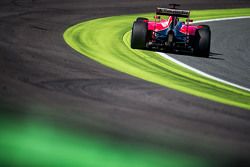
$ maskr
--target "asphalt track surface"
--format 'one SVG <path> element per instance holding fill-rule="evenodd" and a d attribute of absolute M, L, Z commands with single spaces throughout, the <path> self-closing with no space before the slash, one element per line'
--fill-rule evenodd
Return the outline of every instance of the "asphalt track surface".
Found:
<path fill-rule="evenodd" d="M 237 20 L 231 20 L 215 22 L 201 23 L 199 24 L 208 24 L 211 28 L 212 33 L 213 31 L 211 42 L 211 51 L 209 59 L 199 58 L 193 56 L 173 54 L 169 54 L 174 58 L 182 62 L 198 69 L 211 75 L 225 80 L 245 87 L 250 88 L 250 66 L 250 57 L 249 59 L 250 52 L 248 48 L 250 44 L 250 19 L 241 19 Z"/>
<path fill-rule="evenodd" d="M 88 1 L 75 0 L 71 1 L 60 0 L 46 0 L 42 1 L 34 0 L 1 0 L 0 5 L 0 92 L 1 104 L 6 108 L 11 108 L 11 115 L 23 119 L 31 117 L 53 122 L 81 133 L 81 129 L 88 129 L 93 132 L 107 134 L 118 140 L 137 143 L 143 143 L 164 149 L 182 150 L 215 158 L 226 157 L 236 163 L 248 160 L 250 149 L 250 113 L 246 110 L 221 104 L 185 94 L 163 87 L 114 71 L 95 62 L 77 53 L 64 42 L 62 34 L 69 26 L 83 21 L 101 17 L 116 15 L 135 13 L 152 12 L 156 6 L 166 6 L 170 1 L 130 1 L 126 0 Z M 222 39 L 223 45 L 219 44 L 212 48 L 212 59 L 204 59 L 186 56 L 178 57 L 185 62 L 203 62 L 199 64 L 204 66 L 205 72 L 215 70 L 219 72 L 217 77 L 223 76 L 228 77 L 227 73 L 233 75 L 239 72 L 243 75 L 228 79 L 248 87 L 250 85 L 243 78 L 249 81 L 249 67 L 244 74 L 243 67 L 249 64 L 249 58 L 239 59 L 235 58 L 235 53 L 249 54 L 246 48 L 240 48 L 244 46 L 249 46 L 249 41 L 243 42 L 250 36 L 239 33 L 242 31 L 233 33 L 233 40 Z M 193 9 L 250 7 L 250 2 L 246 0 L 219 0 L 212 3 L 206 0 L 197 2 L 193 1 L 175 1 L 183 4 L 183 8 Z M 213 43 L 222 37 L 215 31 L 232 31 L 224 24 L 218 23 L 210 23 L 213 33 Z M 233 24 L 249 26 L 249 21 L 238 20 L 238 21 L 227 21 Z M 9 111 L 2 110 L 1 114 L 9 115 Z M 244 28 L 243 31 L 249 33 L 249 28 Z M 230 45 L 232 41 L 236 45 Z"/>

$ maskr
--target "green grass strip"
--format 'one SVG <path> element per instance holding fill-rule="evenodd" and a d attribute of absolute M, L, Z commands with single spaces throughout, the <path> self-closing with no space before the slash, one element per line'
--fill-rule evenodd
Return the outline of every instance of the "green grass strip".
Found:
<path fill-rule="evenodd" d="M 119 16 L 103 18 L 88 21 L 72 26 L 65 31 L 64 36 L 65 41 L 73 48 L 84 55 L 104 65 L 139 78 L 170 88 L 218 102 L 222 103 L 247 109 L 250 109 L 250 92 L 204 77 L 194 72 L 172 62 L 151 51 L 134 50 L 130 48 L 130 32 L 133 21 L 138 17 L 145 17 L 152 18 L 154 14 L 150 12 L 150 14 Z M 242 16 L 250 16 L 250 8 L 245 8 L 243 9 L 211 10 L 191 11 L 191 18 L 197 20 Z"/>
<path fill-rule="evenodd" d="M 155 149 L 145 146 L 141 146 L 112 140 L 106 137 L 90 135 L 81 131 L 81 135 L 77 135 L 64 130 L 59 129 L 51 125 L 40 122 L 33 119 L 30 120 L 20 121 L 13 119 L 0 118 L 0 166 L 9 166 L 22 167 L 26 166 L 33 167 L 31 166 L 48 167 L 210 167 L 214 167 L 215 162 L 211 162 L 200 157 L 177 152 Z"/>

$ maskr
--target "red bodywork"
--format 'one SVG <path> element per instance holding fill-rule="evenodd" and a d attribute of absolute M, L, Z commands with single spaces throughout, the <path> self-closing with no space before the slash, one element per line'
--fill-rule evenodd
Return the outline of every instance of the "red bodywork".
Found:
<path fill-rule="evenodd" d="M 148 23 L 148 30 L 154 31 L 158 32 L 156 31 L 161 31 L 166 29 L 169 28 L 170 25 L 173 21 L 173 16 L 169 16 L 169 18 L 167 19 L 163 19 L 160 21 L 147 21 Z M 183 22 L 182 21 L 182 25 L 179 31 L 180 32 L 187 35 L 195 35 L 196 30 L 202 27 L 203 26 L 188 25 Z"/>

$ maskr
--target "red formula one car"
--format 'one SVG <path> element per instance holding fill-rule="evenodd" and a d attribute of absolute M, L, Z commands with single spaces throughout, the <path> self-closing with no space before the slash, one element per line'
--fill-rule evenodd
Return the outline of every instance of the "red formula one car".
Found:
<path fill-rule="evenodd" d="M 176 4 L 170 4 L 171 8 L 157 8 L 156 11 L 155 21 L 150 21 L 146 18 L 137 18 L 133 25 L 131 37 L 131 48 L 136 49 L 150 49 L 163 50 L 177 52 L 179 51 L 191 53 L 198 56 L 208 57 L 210 52 L 210 47 L 211 33 L 209 25 L 190 25 L 191 20 L 189 19 L 190 11 L 186 10 L 179 10 L 175 7 L 180 5 Z M 186 23 L 179 20 L 179 17 L 186 18 Z M 168 16 L 168 19 L 161 19 L 159 15 Z"/>

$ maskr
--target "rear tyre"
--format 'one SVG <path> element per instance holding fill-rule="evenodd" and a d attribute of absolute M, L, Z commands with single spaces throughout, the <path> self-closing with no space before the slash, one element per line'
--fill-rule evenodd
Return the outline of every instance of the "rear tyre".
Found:
<path fill-rule="evenodd" d="M 136 20 L 136 22 L 141 22 L 148 21 L 148 18 L 140 17 L 139 16 Z"/>
<path fill-rule="evenodd" d="M 210 32 L 210 27 L 207 25 L 199 25 L 202 26 L 202 29 L 208 29 Z"/>
<path fill-rule="evenodd" d="M 139 21 L 141 22 L 134 22 L 132 30 L 131 39 L 131 48 L 136 49 L 142 49 L 146 48 L 147 38 L 147 36 L 148 24 L 144 22 Z"/>
<path fill-rule="evenodd" d="M 204 26 L 203 28 L 196 30 L 194 42 L 194 54 L 197 56 L 205 57 L 209 57 L 210 50 L 211 36 L 211 32 L 209 27 L 208 26 Z"/>

